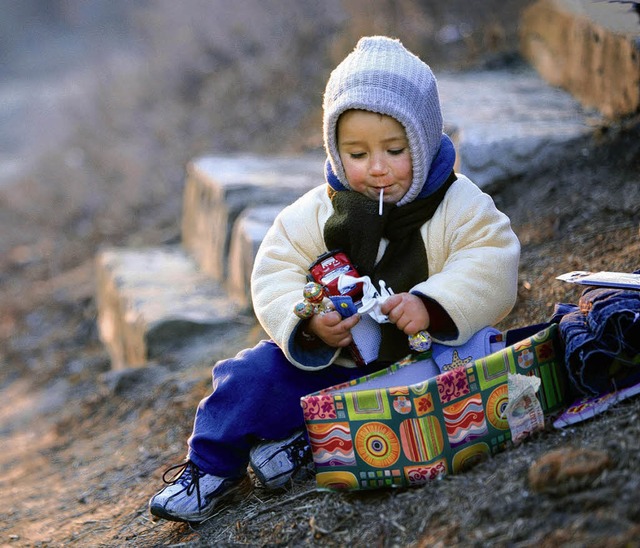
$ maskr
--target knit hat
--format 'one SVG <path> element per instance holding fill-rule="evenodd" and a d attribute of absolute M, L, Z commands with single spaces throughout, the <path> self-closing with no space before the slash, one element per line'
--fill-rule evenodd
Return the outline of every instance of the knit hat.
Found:
<path fill-rule="evenodd" d="M 381 36 L 361 38 L 353 51 L 331 73 L 324 95 L 323 137 L 329 164 L 334 174 L 345 188 L 350 188 L 339 155 L 337 144 L 337 123 L 341 114 L 350 109 L 361 109 L 393 117 L 403 125 L 406 132 L 412 157 L 413 181 L 406 194 L 396 205 L 400 206 L 412 201 L 420 192 L 427 178 L 431 164 L 440 147 L 443 130 L 443 123 L 436 80 L 429 66 L 404 47 L 399 40 Z"/>

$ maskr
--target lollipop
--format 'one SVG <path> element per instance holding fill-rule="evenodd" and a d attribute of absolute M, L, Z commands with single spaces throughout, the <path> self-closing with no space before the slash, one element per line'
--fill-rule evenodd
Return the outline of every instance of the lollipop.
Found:
<path fill-rule="evenodd" d="M 329 305 L 325 305 L 323 301 L 325 297 L 325 290 L 323 286 L 315 282 L 308 282 L 303 289 L 303 294 L 304 300 L 299 302 L 294 305 L 294 314 L 302 319 L 307 319 L 316 314 L 321 314 L 334 309 Z"/>
<path fill-rule="evenodd" d="M 318 283 L 314 282 L 309 282 L 304 286 L 303 291 L 303 296 L 305 300 L 313 304 L 320 304 L 323 300 L 325 296 L 325 291 L 322 285 Z"/>
<path fill-rule="evenodd" d="M 294 305 L 294 314 L 301 319 L 308 319 L 314 314 L 315 310 L 313 304 L 307 301 L 300 301 Z"/>

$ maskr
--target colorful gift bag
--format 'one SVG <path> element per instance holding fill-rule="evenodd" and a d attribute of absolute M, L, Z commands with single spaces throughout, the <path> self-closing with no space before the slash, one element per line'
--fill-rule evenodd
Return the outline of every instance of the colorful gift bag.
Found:
<path fill-rule="evenodd" d="M 509 402 L 508 383 L 509 373 L 538 377 L 541 381 L 537 397 L 545 415 L 560 410 L 564 407 L 566 382 L 556 325 L 552 324 L 533 335 L 490 355 L 432 377 L 433 363 L 429 352 L 408 357 L 388 368 L 345 384 L 331 387 L 302 398 L 301 402 L 312 449 L 318 486 L 333 489 L 370 489 L 384 487 L 418 485 L 447 474 L 463 471 L 484 458 L 506 448 L 512 439 L 510 427 L 504 412 Z"/>

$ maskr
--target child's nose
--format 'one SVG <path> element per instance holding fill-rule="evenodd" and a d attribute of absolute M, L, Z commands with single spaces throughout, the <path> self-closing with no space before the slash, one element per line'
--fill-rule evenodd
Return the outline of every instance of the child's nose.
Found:
<path fill-rule="evenodd" d="M 370 175 L 383 175 L 387 173 L 387 167 L 386 163 L 381 155 L 375 155 L 371 157 L 370 170 Z"/>

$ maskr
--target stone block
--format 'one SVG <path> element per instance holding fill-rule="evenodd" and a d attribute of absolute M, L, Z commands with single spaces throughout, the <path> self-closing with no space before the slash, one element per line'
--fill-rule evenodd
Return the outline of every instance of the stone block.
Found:
<path fill-rule="evenodd" d="M 96 259 L 98 326 L 100 338 L 110 354 L 113 369 L 143 366 L 151 359 L 161 356 L 166 350 L 180 347 L 200 337 L 213 337 L 224 332 L 234 325 L 247 324 L 247 319 L 238 314 L 238 308 L 228 297 L 221 287 L 198 270 L 194 261 L 178 245 L 169 247 L 138 249 L 106 249 L 98 253 Z"/>
<path fill-rule="evenodd" d="M 232 232 L 228 262 L 228 275 L 225 285 L 230 298 L 243 309 L 249 309 L 251 305 L 251 296 L 250 279 L 256 254 L 263 239 L 278 213 L 282 210 L 284 206 L 277 205 L 273 206 L 253 207 L 245 210 L 240 216 L 234 225 Z"/>
<path fill-rule="evenodd" d="M 522 53 L 549 84 L 566 89 L 586 107 L 596 109 L 609 119 L 617 119 L 640 112 L 640 16 L 634 9 L 633 2 L 594 2 L 590 0 L 540 0 L 525 8 L 521 19 L 520 32 Z"/>
<path fill-rule="evenodd" d="M 287 205 L 315 186 L 324 183 L 324 158 L 320 155 L 296 157 L 272 157 L 249 155 L 231 156 L 209 156 L 196 159 L 188 164 L 183 201 L 182 230 L 182 243 L 193 256 L 201 269 L 216 281 L 223 282 L 227 279 L 228 267 L 227 262 L 233 225 L 244 209 L 254 206 L 271 205 Z"/>
<path fill-rule="evenodd" d="M 454 141 L 457 148 L 459 170 L 481 187 L 489 188 L 512 178 L 520 177 L 566 155 L 568 147 L 588 142 L 593 134 L 593 118 L 598 119 L 597 115 L 587 116 L 577 100 L 567 92 L 550 86 L 531 68 L 516 71 L 500 70 L 445 73 L 438 76 L 438 84 L 445 121 L 457 129 Z"/>

